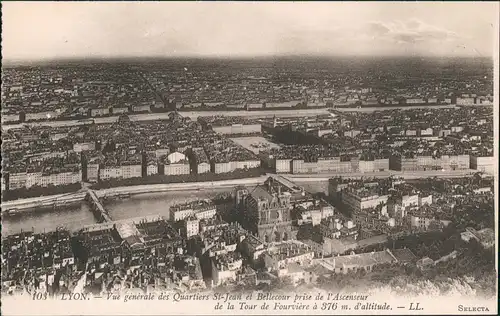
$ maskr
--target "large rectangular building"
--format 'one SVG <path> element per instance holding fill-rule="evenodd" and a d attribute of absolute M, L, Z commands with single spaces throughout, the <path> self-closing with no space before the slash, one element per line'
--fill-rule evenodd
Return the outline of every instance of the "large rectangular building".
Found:
<path fill-rule="evenodd" d="M 348 161 L 344 161 L 339 157 L 335 157 L 333 158 L 321 158 L 316 161 L 312 162 L 307 162 L 303 160 L 293 160 L 292 165 L 291 172 L 295 174 L 306 173 L 336 172 L 345 173 L 352 172 L 354 168 L 358 167 L 352 165 L 356 162 Z"/>
<path fill-rule="evenodd" d="M 471 155 L 470 158 L 470 168 L 476 170 L 493 174 L 495 170 L 495 165 L 496 159 L 492 156 L 485 156 Z"/>
<path fill-rule="evenodd" d="M 198 220 L 204 219 L 208 219 L 213 218 L 216 214 L 216 207 L 211 200 L 197 200 L 186 203 L 178 204 L 170 207 L 170 219 L 173 221 L 178 221 L 183 220 L 191 216 L 195 216 Z"/>
<path fill-rule="evenodd" d="M 365 209 L 374 208 L 382 204 L 382 205 L 387 203 L 389 195 L 380 195 L 374 190 L 366 189 L 364 188 L 356 190 L 354 189 L 348 188 L 343 190 L 341 194 L 341 200 L 344 204 L 350 208 L 355 211 L 359 211 Z"/>
<path fill-rule="evenodd" d="M 39 186 L 46 187 L 51 185 L 56 186 L 74 184 L 82 181 L 82 174 L 81 169 L 75 168 L 70 169 L 66 168 L 67 169 L 33 172 L 22 172 L 9 174 L 9 190 L 24 188 L 30 188 L 34 186 Z"/>
<path fill-rule="evenodd" d="M 100 166 L 99 169 L 99 179 L 104 181 L 107 180 L 115 178 L 116 179 L 123 178 L 123 175 L 121 166 Z"/>
<path fill-rule="evenodd" d="M 163 166 L 164 174 L 165 175 L 169 175 L 173 176 L 180 175 L 186 175 L 190 174 L 190 165 L 187 163 L 176 163 L 172 164 L 167 164 Z"/>
<path fill-rule="evenodd" d="M 122 176 L 124 179 L 141 177 L 142 175 L 142 166 L 140 163 L 136 163 L 130 162 L 132 163 L 127 163 L 122 165 L 121 167 L 122 171 Z"/>
<path fill-rule="evenodd" d="M 389 170 L 389 159 L 387 158 L 385 159 L 365 160 L 360 160 L 358 161 L 359 167 L 359 172 L 373 172 L 384 171 Z"/>
<path fill-rule="evenodd" d="M 291 167 L 292 159 L 276 159 L 272 162 L 274 162 L 275 172 L 278 173 L 290 173 L 292 169 Z"/>
<path fill-rule="evenodd" d="M 55 111 L 43 111 L 41 112 L 32 112 L 26 113 L 25 117 L 25 121 L 33 121 L 42 120 L 53 119 L 59 116 L 59 112 Z"/>
<path fill-rule="evenodd" d="M 211 164 L 211 168 L 212 172 L 216 173 L 216 174 L 232 172 L 238 169 L 244 170 L 245 169 L 251 169 L 260 167 L 261 163 L 260 160 L 244 160 L 240 161 L 232 161 L 222 162 L 224 161 L 216 162 L 212 162 Z"/>
<path fill-rule="evenodd" d="M 470 159 L 469 155 L 444 155 L 440 157 L 426 156 L 404 157 L 397 155 L 390 156 L 390 169 L 400 171 L 414 171 L 437 170 L 462 170 L 470 168 Z"/>

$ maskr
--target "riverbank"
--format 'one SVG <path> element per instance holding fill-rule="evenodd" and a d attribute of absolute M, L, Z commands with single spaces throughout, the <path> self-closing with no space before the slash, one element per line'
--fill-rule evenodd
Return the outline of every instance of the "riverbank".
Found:
<path fill-rule="evenodd" d="M 367 107 L 369 106 L 361 107 L 336 107 L 332 109 L 332 111 L 345 112 L 370 112 L 390 110 L 403 110 L 426 109 L 454 109 L 458 107 L 454 104 L 434 105 L 421 104 L 423 105 L 405 105 L 377 106 Z"/>
<path fill-rule="evenodd" d="M 119 187 L 95 190 L 96 194 L 99 198 L 104 197 L 110 197 L 127 194 L 153 193 L 174 191 L 195 190 L 201 191 L 206 190 L 208 191 L 213 188 L 232 188 L 239 185 L 255 185 L 264 182 L 267 176 L 261 176 L 261 177 L 237 179 L 229 180 L 215 181 L 168 184 L 159 184 L 143 185 Z"/>
<path fill-rule="evenodd" d="M 264 108 L 250 108 L 246 109 L 242 108 L 212 108 L 188 107 L 176 110 L 182 115 L 184 113 L 203 113 L 203 116 L 211 116 L 215 113 L 248 112 L 258 112 L 256 111 L 265 112 L 288 111 L 307 110 L 318 110 L 331 108 L 331 106 L 320 106 L 302 107 L 298 108 L 294 106 L 279 106 L 275 106 Z M 18 120 L 16 121 L 5 121 L 1 123 L 7 125 L 12 125 L 25 123 L 30 124 L 64 121 L 88 121 L 96 119 L 118 118 L 121 114 L 115 114 L 111 113 L 97 117 L 89 117 L 85 115 L 67 117 L 57 117 L 49 119 L 45 118 L 36 120 L 30 120 L 22 122 Z M 157 115 L 164 116 L 171 112 L 171 110 L 164 110 L 162 111 L 151 109 L 151 112 L 147 111 L 131 112 L 125 114 L 130 116 L 137 115 Z"/>
<path fill-rule="evenodd" d="M 398 177 L 406 179 L 414 179 L 435 177 L 446 178 L 468 177 L 480 171 L 472 169 L 465 169 L 463 170 L 444 170 L 446 171 L 439 170 L 417 171 L 405 171 L 407 172 L 393 170 L 370 172 L 331 173 L 305 174 L 283 174 L 282 176 L 288 178 L 292 181 L 313 182 L 318 181 L 327 180 L 333 177 L 341 177 L 354 179 L 367 178 L 377 178 Z"/>
<path fill-rule="evenodd" d="M 389 110 L 430 109 L 441 109 L 446 108 L 450 109 L 457 108 L 456 104 L 438 105 L 432 105 L 425 104 L 421 105 L 400 105 L 384 106 L 362 107 L 346 107 L 340 106 L 316 108 L 299 109 L 293 108 L 288 109 L 279 108 L 262 110 L 262 109 L 248 111 L 244 110 L 235 110 L 193 111 L 186 110 L 178 112 L 183 116 L 188 117 L 194 120 L 201 116 L 229 116 L 233 117 L 238 116 L 251 118 L 255 118 L 290 117 L 296 117 L 313 116 L 329 114 L 331 110 L 341 112 L 369 112 Z M 119 115 L 114 116 L 92 117 L 83 119 L 67 120 L 36 121 L 10 124 L 9 122 L 2 123 L 2 129 L 6 130 L 11 129 L 20 128 L 24 126 L 47 126 L 52 127 L 75 126 L 89 124 L 88 120 L 92 120 L 96 124 L 110 124 L 118 121 Z M 131 121 L 165 120 L 169 119 L 169 112 L 162 112 L 160 113 L 132 113 L 128 114 Z"/>
<path fill-rule="evenodd" d="M 211 189 L 232 188 L 239 185 L 256 185 L 263 182 L 267 179 L 268 175 L 264 175 L 259 177 L 214 181 L 182 183 L 154 184 L 150 184 L 130 186 L 124 186 L 94 190 L 99 198 L 109 198 L 148 193 L 159 193 L 163 192 L 192 190 L 201 191 L 210 191 Z M 352 178 L 388 177 L 393 176 L 408 179 L 413 179 L 433 177 L 439 177 L 452 178 L 469 176 L 477 172 L 477 170 L 467 169 L 465 170 L 443 171 L 417 171 L 411 172 L 389 171 L 366 173 L 351 173 L 341 174 L 337 173 L 325 174 L 286 174 L 280 175 L 292 181 L 305 183 L 310 182 L 326 181 L 330 178 L 337 176 Z M 11 210 L 17 212 L 30 210 L 57 205 L 67 205 L 78 201 L 82 201 L 85 197 L 87 191 L 80 191 L 73 193 L 69 193 L 47 196 L 7 201 L 1 203 L 2 214 Z"/>
<path fill-rule="evenodd" d="M 99 198 L 104 198 L 115 197 L 125 195 L 132 195 L 146 193 L 154 193 L 192 190 L 201 191 L 224 188 L 232 188 L 239 185 L 255 185 L 265 181 L 266 176 L 260 176 L 262 177 L 229 180 L 205 182 L 179 183 L 171 184 L 157 184 L 117 187 L 98 190 L 94 190 L 96 194 Z M 49 207 L 56 205 L 67 205 L 84 199 L 86 195 L 86 191 L 72 193 L 55 195 L 36 198 L 21 199 L 17 200 L 2 202 L 1 207 L 2 213 L 12 211 L 17 212 L 28 211 L 40 208 Z"/>
<path fill-rule="evenodd" d="M 181 112 L 182 116 L 190 118 L 194 120 L 201 116 L 239 116 L 253 118 L 260 118 L 285 117 L 308 116 L 314 116 L 328 114 L 328 108 L 321 108 L 317 109 L 292 109 L 288 111 L 284 110 L 268 110 L 248 111 L 244 110 L 234 111 L 189 111 Z M 2 124 L 2 129 L 6 130 L 18 128 L 25 126 L 44 126 L 55 127 L 74 126 L 90 124 L 84 120 L 59 120 L 57 121 L 49 121 L 29 122 L 14 124 Z M 163 120 L 169 119 L 170 112 L 166 112 L 164 113 L 155 113 L 133 114 L 128 115 L 131 121 L 140 121 Z M 98 117 L 88 118 L 93 120 L 95 124 L 110 124 L 118 121 L 119 116 L 110 116 L 106 117 Z"/>
<path fill-rule="evenodd" d="M 69 193 L 46 196 L 29 198 L 15 200 L 9 201 L 2 201 L 1 206 L 1 210 L 2 214 L 10 212 L 14 214 L 23 211 L 31 210 L 40 208 L 40 209 L 49 207 L 60 206 L 66 205 L 82 201 L 85 198 L 86 192 L 72 192 L 74 193 Z"/>

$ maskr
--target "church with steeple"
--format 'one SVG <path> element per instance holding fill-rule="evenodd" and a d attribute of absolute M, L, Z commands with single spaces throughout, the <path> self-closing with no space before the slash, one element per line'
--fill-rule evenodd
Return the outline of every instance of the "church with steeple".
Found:
<path fill-rule="evenodd" d="M 251 189 L 243 187 L 239 187 L 235 189 L 235 202 L 238 213 L 238 218 L 241 225 L 260 239 L 265 242 L 278 242 L 291 239 L 295 239 L 296 233 L 292 225 L 291 211 L 293 207 L 291 203 L 292 194 L 288 191 L 286 187 L 273 177 L 269 177 L 263 184 Z"/>

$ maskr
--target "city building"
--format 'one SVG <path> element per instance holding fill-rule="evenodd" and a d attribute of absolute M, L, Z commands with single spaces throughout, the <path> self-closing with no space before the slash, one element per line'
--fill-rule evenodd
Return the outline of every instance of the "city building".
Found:
<path fill-rule="evenodd" d="M 190 216 L 184 219 L 184 223 L 185 227 L 186 235 L 187 238 L 198 235 L 200 231 L 200 220 L 193 215 Z"/>
<path fill-rule="evenodd" d="M 495 158 L 492 156 L 481 156 L 471 155 L 470 158 L 470 168 L 476 170 L 483 172 L 488 172 L 486 173 L 494 174 L 495 168 Z"/>
<path fill-rule="evenodd" d="M 230 284 L 237 281 L 237 277 L 242 271 L 242 266 L 243 262 L 242 258 L 240 254 L 236 252 L 232 252 L 212 257 L 212 286 L 215 287 L 223 285 Z"/>
<path fill-rule="evenodd" d="M 189 162 L 187 158 L 184 154 L 178 152 L 174 152 L 160 158 L 163 165 L 164 175 L 183 175 L 190 174 L 190 166 Z"/>
<path fill-rule="evenodd" d="M 371 187 L 366 186 L 358 188 L 348 188 L 342 191 L 341 196 L 341 201 L 352 210 L 357 211 L 376 207 L 379 205 L 383 205 L 387 204 L 388 199 L 390 195 L 382 193 L 377 187 Z"/>
<path fill-rule="evenodd" d="M 268 271 L 277 271 L 285 269 L 292 263 L 297 263 L 301 266 L 307 266 L 311 264 L 314 257 L 314 252 L 305 244 L 299 241 L 292 240 L 274 243 L 268 247 L 268 248 L 264 253 L 264 262 L 265 266 Z"/>
<path fill-rule="evenodd" d="M 208 219 L 213 218 L 216 214 L 216 207 L 211 200 L 197 200 L 181 204 L 177 204 L 170 207 L 170 219 L 173 221 L 178 221 L 183 220 L 189 217 L 194 215 L 198 220 L 204 219 Z"/>
<path fill-rule="evenodd" d="M 259 239 L 264 240 L 266 243 L 276 241 L 295 239 L 296 232 L 292 228 L 292 223 L 290 211 L 292 207 L 291 202 L 291 193 L 287 190 L 285 186 L 272 177 L 269 177 L 263 185 L 259 185 L 252 190 L 244 188 L 237 189 L 235 193 L 236 199 L 236 206 L 240 214 L 239 219 L 242 226 L 250 232 L 257 235 Z"/>
<path fill-rule="evenodd" d="M 328 258 L 319 259 L 318 264 L 335 273 L 346 274 L 349 272 L 355 272 L 361 269 L 368 271 L 372 271 L 375 266 L 383 264 L 399 262 L 389 249 L 386 250 L 382 251 L 367 253 L 353 254 L 342 256 L 336 256 Z"/>
<path fill-rule="evenodd" d="M 106 107 L 102 107 L 104 108 L 98 108 L 90 109 L 90 116 L 92 117 L 105 116 L 110 114 L 110 109 Z"/>

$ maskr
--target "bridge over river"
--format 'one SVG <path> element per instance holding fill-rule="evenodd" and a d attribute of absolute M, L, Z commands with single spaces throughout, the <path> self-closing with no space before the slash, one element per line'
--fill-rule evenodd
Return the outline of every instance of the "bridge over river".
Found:
<path fill-rule="evenodd" d="M 112 219 L 108 212 L 103 206 L 101 202 L 94 191 L 89 189 L 90 190 L 87 190 L 86 200 L 91 204 L 92 208 L 91 208 L 99 222 L 110 222 L 113 220 Z"/>

